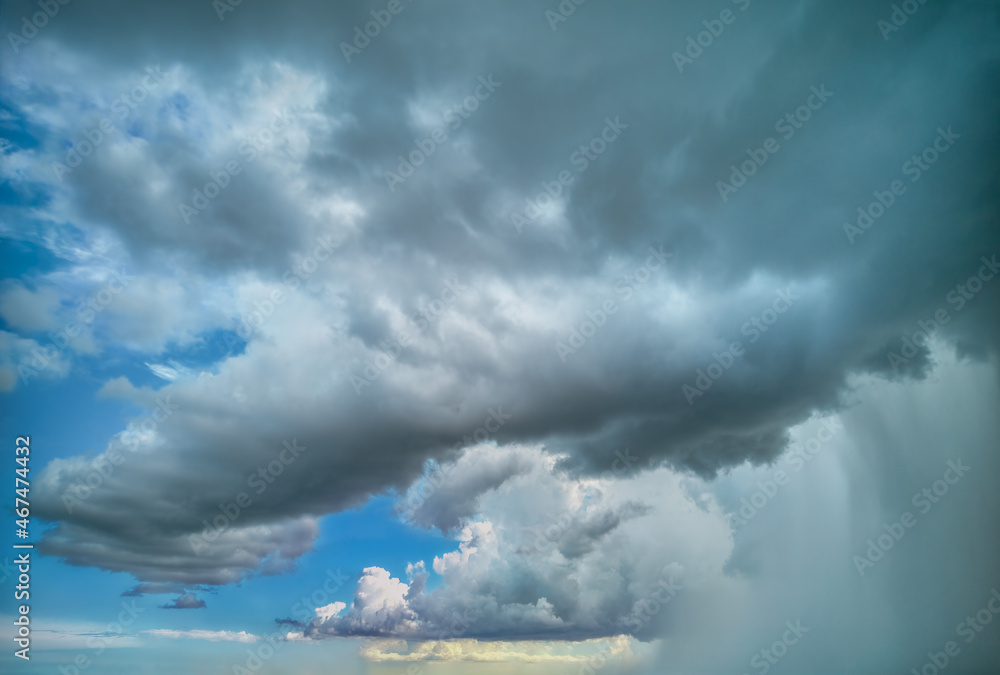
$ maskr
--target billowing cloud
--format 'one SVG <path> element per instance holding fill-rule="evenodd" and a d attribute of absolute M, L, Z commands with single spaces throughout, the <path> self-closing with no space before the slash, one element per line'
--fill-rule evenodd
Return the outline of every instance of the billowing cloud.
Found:
<path fill-rule="evenodd" d="M 353 604 L 337 603 L 317 610 L 316 619 L 305 628 L 305 637 L 360 636 L 431 640 L 465 637 L 483 639 L 608 639 L 627 634 L 649 638 L 654 617 L 680 593 L 721 582 L 733 542 L 728 519 L 700 482 L 665 469 L 646 472 L 624 466 L 615 454 L 609 454 L 608 464 L 621 470 L 603 479 L 571 475 L 558 467 L 558 458 L 539 448 L 477 446 L 442 470 L 437 495 L 463 492 L 472 509 L 451 532 L 458 547 L 431 560 L 430 571 L 422 560 L 409 566 L 405 583 L 380 567 L 367 568 L 357 584 Z M 514 464 L 520 468 L 500 481 L 480 482 L 480 490 L 474 494 L 468 487 L 494 468 Z M 428 590 L 431 573 L 441 581 Z"/>
<path fill-rule="evenodd" d="M 561 473 L 555 458 L 536 448 L 477 448 L 469 453 L 533 457 L 532 470 L 486 489 L 475 498 L 476 510 L 452 536 L 458 546 L 424 564 L 411 565 L 404 580 L 379 567 L 367 568 L 351 605 L 337 602 L 320 610 L 299 639 L 365 634 L 373 639 L 360 652 L 369 661 L 529 661 L 533 648 L 608 672 L 735 673 L 768 662 L 761 652 L 786 636 L 784 665 L 795 669 L 827 660 L 836 667 L 859 660 L 885 666 L 926 657 L 927 645 L 944 644 L 961 618 L 985 606 L 996 583 L 991 561 L 999 543 L 965 535 L 989 531 L 1000 512 L 991 485 L 1000 427 L 980 414 L 1000 402 L 997 374 L 948 354 L 935 342 L 936 376 L 917 385 L 866 378 L 855 381 L 852 404 L 838 416 L 815 418 L 790 430 L 793 451 L 768 467 L 745 464 L 710 482 L 637 468 L 600 480 Z M 633 500 L 649 510 L 597 538 L 589 553 L 573 559 L 561 550 L 587 516 Z M 856 559 L 908 511 L 917 522 L 860 574 Z M 948 462 L 969 467 L 937 502 L 915 500 L 950 468 Z M 962 651 L 970 672 L 988 672 L 997 650 L 984 642 Z M 627 636 L 631 649 L 650 640 L 643 667 L 612 656 L 612 647 Z M 959 619 L 947 624 L 916 611 L 925 606 L 944 607 Z M 953 567 L 956 554 L 963 559 L 962 572 L 943 581 L 937 573 Z M 441 474 L 462 485 L 461 460 Z M 837 649 L 845 638 L 857 644 L 850 653 Z M 561 629 L 546 636 L 545 626 L 562 619 Z M 912 642 L 901 639 L 915 630 L 921 636 Z M 673 560 L 659 571 L 651 567 L 662 560 Z M 585 647 L 605 641 L 595 654 Z M 562 637 L 585 642 L 565 646 Z M 899 617 L 900 606 L 916 616 Z"/>

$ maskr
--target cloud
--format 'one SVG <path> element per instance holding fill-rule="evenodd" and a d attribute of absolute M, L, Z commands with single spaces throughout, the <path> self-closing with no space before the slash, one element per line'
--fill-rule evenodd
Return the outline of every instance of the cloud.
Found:
<path fill-rule="evenodd" d="M 627 640 L 633 648 L 644 643 L 647 672 L 738 672 L 785 631 L 789 621 L 810 630 L 783 664 L 798 669 L 817 663 L 873 663 L 879 667 L 926 658 L 924 645 L 941 643 L 953 629 L 917 611 L 930 605 L 963 617 L 983 604 L 995 582 L 990 552 L 998 547 L 977 535 L 991 530 L 999 512 L 991 483 L 998 460 L 994 451 L 1000 428 L 984 413 L 1000 400 L 996 372 L 950 354 L 933 341 L 934 377 L 917 384 L 866 377 L 855 380 L 852 404 L 835 418 L 815 418 L 790 430 L 794 451 L 771 466 L 742 465 L 709 483 L 665 470 L 629 472 L 603 479 L 572 475 L 542 449 L 491 447 L 490 452 L 533 458 L 531 470 L 488 488 L 475 499 L 476 510 L 452 536 L 458 546 L 432 560 L 434 583 L 421 563 L 409 566 L 404 580 L 379 567 L 366 569 L 351 604 L 336 603 L 319 611 L 301 637 L 311 639 L 351 635 L 376 638 L 361 650 L 370 661 L 503 661 L 540 644 L 551 654 L 565 647 L 569 657 L 602 664 L 559 640 Z M 561 544 L 585 524 L 587 514 L 612 510 L 633 500 L 649 509 L 594 539 L 592 548 L 578 558 L 566 555 Z M 918 521 L 873 569 L 860 576 L 851 558 L 908 510 Z M 980 471 L 963 478 L 926 514 L 912 502 L 956 457 Z M 987 648 L 969 652 L 971 670 L 987 672 L 997 650 Z M 734 518 L 747 516 L 746 503 L 756 505 L 747 522 L 736 528 Z M 848 654 L 836 650 L 845 638 L 857 645 Z M 461 485 L 459 469 L 442 472 Z M 913 642 L 895 638 L 915 632 L 921 636 Z M 961 551 L 962 569 L 952 566 Z"/>
<path fill-rule="evenodd" d="M 573 640 L 608 639 L 628 633 L 647 640 L 653 632 L 641 609 L 647 601 L 673 615 L 671 603 L 679 588 L 709 586 L 723 581 L 725 563 L 731 551 L 732 535 L 727 518 L 698 481 L 664 469 L 600 479 L 570 474 L 558 467 L 558 459 L 540 448 L 480 446 L 443 468 L 439 491 L 448 495 L 464 489 L 488 467 L 519 465 L 521 469 L 503 480 L 481 483 L 481 492 L 467 496 L 475 511 L 462 518 L 460 527 L 449 531 L 458 548 L 435 557 L 430 565 L 439 582 L 433 584 L 422 560 L 408 567 L 406 583 L 379 566 L 366 568 L 357 585 L 352 604 L 338 603 L 317 610 L 316 618 L 304 628 L 305 637 L 360 636 L 429 641 L 463 637 L 485 640 L 566 639 Z M 609 465 L 618 459 L 610 453 Z"/>
<path fill-rule="evenodd" d="M 539 663 L 588 663 L 596 653 L 606 653 L 610 657 L 627 661 L 631 660 L 635 641 L 626 635 L 608 639 L 585 640 L 575 643 L 564 643 L 521 641 L 515 643 L 495 641 L 486 642 L 468 639 L 420 642 L 408 651 L 405 642 L 387 640 L 377 641 L 364 645 L 361 650 L 361 656 L 370 662 L 418 662 L 427 661 L 450 662 Z"/>
<path fill-rule="evenodd" d="M 193 547 L 189 534 L 180 534 L 170 537 L 132 531 L 131 543 L 124 546 L 120 540 L 122 531 L 92 538 L 87 547 L 80 546 L 80 526 L 62 522 L 50 533 L 43 548 L 47 555 L 74 560 L 79 564 L 99 566 L 133 574 L 136 578 L 150 581 L 173 582 L 185 585 L 220 585 L 234 583 L 253 576 L 278 574 L 291 571 L 297 558 L 310 550 L 319 532 L 316 519 L 306 517 L 299 519 L 274 522 L 273 526 L 230 527 L 213 541 L 204 541 Z M 164 526 L 177 515 L 164 512 Z M 123 516 L 115 525 L 127 528 L 127 518 Z M 80 517 L 84 523 L 94 515 Z"/>
<path fill-rule="evenodd" d="M 45 627 L 34 626 L 32 630 L 32 648 L 40 651 L 61 650 L 93 650 L 101 648 L 113 649 L 142 647 L 142 641 L 137 635 L 125 632 L 121 624 L 84 621 L 51 620 L 46 622 Z M 0 617 L 4 622 L 4 629 L 0 636 L 7 640 L 15 637 L 15 615 Z"/>
<path fill-rule="evenodd" d="M 490 446 L 471 448 L 455 461 L 443 467 L 432 465 L 423 479 L 414 484 L 400 502 L 398 509 L 406 513 L 409 520 L 422 527 L 435 527 L 444 532 L 454 529 L 465 519 L 474 514 L 478 497 L 483 493 L 498 487 L 511 478 L 530 471 L 533 458 L 527 449 L 515 449 L 510 452 L 498 453 Z"/>
<path fill-rule="evenodd" d="M 34 291 L 30 290 L 20 283 L 11 281 L 0 294 L 0 316 L 12 327 L 26 331 L 35 332 L 49 330 L 57 326 L 53 315 L 58 307 L 58 296 L 54 288 L 48 287 L 38 289 Z"/>
<path fill-rule="evenodd" d="M 179 584 L 163 583 L 146 583 L 139 584 L 121 594 L 125 597 L 139 597 L 150 594 L 165 594 L 184 593 L 185 589 L 183 585 Z"/>
<path fill-rule="evenodd" d="M 175 361 L 170 361 L 169 365 L 165 364 L 149 363 L 145 364 L 153 374 L 161 379 L 169 381 L 173 381 L 181 377 L 186 377 L 192 374 L 191 370 L 179 364 Z"/>
<path fill-rule="evenodd" d="M 241 6 L 234 48 L 219 56 L 203 2 L 107 6 L 121 24 L 90 16 L 52 26 L 30 46 L 37 56 L 28 79 L 13 58 L 0 64 L 12 118 L 32 137 L 5 150 L 2 175 L 22 201 L 0 206 L 5 236 L 29 243 L 59 260 L 59 300 L 88 299 L 101 272 L 126 268 L 143 271 L 94 321 L 92 353 L 109 348 L 126 364 L 205 363 L 203 377 L 169 379 L 154 397 L 169 397 L 180 409 L 146 438 L 142 462 L 128 461 L 77 510 L 68 514 L 61 497 L 94 469 L 89 461 L 54 461 L 39 473 L 33 513 L 57 525 L 43 537 L 40 549 L 75 564 L 131 573 L 141 580 L 213 585 L 292 568 L 318 535 L 317 518 L 414 485 L 431 460 L 446 464 L 472 445 L 490 410 L 502 405 L 513 417 L 489 437 L 501 447 L 543 447 L 581 477 L 604 472 L 609 449 L 630 448 L 656 476 L 667 467 L 709 479 L 744 463 L 766 465 L 782 456 L 795 424 L 843 408 L 858 374 L 919 377 L 931 371 L 928 349 L 918 348 L 896 375 L 888 354 L 943 308 L 951 319 L 933 331 L 963 354 L 995 359 L 1000 285 L 990 281 L 960 309 L 947 298 L 1000 250 L 996 213 L 997 100 L 984 93 L 995 79 L 996 9 L 942 0 L 906 28 L 912 38 L 882 40 L 875 25 L 885 9 L 868 3 L 813 0 L 754 5 L 690 70 L 676 74 L 671 56 L 706 17 L 699 6 L 589 5 L 555 33 L 531 3 L 497 3 L 479 8 L 432 7 L 403 17 L 354 63 L 345 63 L 330 32 L 358 24 L 365 11 L 346 5 L 310 9 L 309 17 L 265 4 Z M 480 496 L 522 475 L 519 459 L 506 457 L 407 512 L 415 524 L 461 533 Z M 559 545 L 560 555 L 584 561 L 618 532 L 645 521 L 640 508 L 617 501 L 605 511 L 585 515 Z M 52 170 L 157 63 L 167 75 L 80 166 L 58 180 Z M 406 182 L 390 193 L 383 176 L 441 123 L 449 136 Z M 896 179 L 907 181 L 907 192 L 852 245 L 843 228 Z M 722 202 L 717 185 L 772 135 L 782 147 L 737 193 Z M 254 504 L 200 557 L 187 544 L 245 491 Z M 902 166 L 949 124 L 960 138 L 916 183 Z M 18 359 L 38 344 L 10 325 L 0 351 L 0 388 L 13 389 Z M 293 437 L 310 449 L 258 495 L 248 483 Z M 564 172 L 573 177 L 538 222 L 517 233 L 511 219 Z M 774 125 L 824 84 L 834 96 L 786 140 Z M 490 73 L 502 86 L 455 129 L 444 116 Z M 592 143 L 610 116 L 630 125 L 616 141 L 584 165 L 573 152 Z M 487 554 L 488 534 L 469 530 L 467 565 Z M 516 611 L 544 623 L 556 622 L 534 596 Z M 194 205 L 213 182 L 220 192 L 186 221 L 179 205 Z M 428 34 L 447 35 L 448 50 L 417 48 Z M 716 379 L 714 374 L 737 339 L 745 350 Z M 799 297 L 780 316 L 772 308 L 779 290 Z M 294 120 L 277 132 L 268 125 L 294 105 Z M 676 253 L 659 268 L 651 254 L 663 245 Z M 316 242 L 327 236 L 343 243 L 331 254 Z M 689 406 L 683 387 L 707 385 Z M 100 453 L 105 457 L 123 444 L 116 434 Z M 467 289 L 445 304 L 448 283 Z M 556 345 L 579 344 L 564 362 Z M 510 531 L 492 530 L 503 551 Z M 62 358 L 48 376 L 70 372 Z"/>
<path fill-rule="evenodd" d="M 49 344 L 42 344 L 30 338 L 22 338 L 11 332 L 0 330 L 0 391 L 13 391 L 17 386 L 19 381 L 25 383 L 40 377 L 48 379 L 57 379 L 67 376 L 70 371 L 70 363 L 61 352 L 55 349 Z"/>
<path fill-rule="evenodd" d="M 1000 503 L 992 484 L 1000 463 L 996 450 L 1000 427 L 985 411 L 1000 405 L 1000 383 L 996 369 L 948 353 L 940 343 L 933 343 L 934 375 L 921 382 L 889 382 L 867 376 L 857 381 L 850 406 L 838 416 L 844 427 L 816 451 L 814 439 L 827 438 L 819 418 L 793 429 L 793 442 L 800 447 L 812 446 L 806 462 L 798 451 L 769 466 L 742 466 L 715 481 L 709 489 L 726 512 L 738 516 L 744 500 L 762 503 L 757 495 L 774 494 L 734 535 L 734 549 L 726 567 L 728 579 L 713 591 L 699 594 L 697 606 L 684 613 L 684 619 L 663 627 L 649 671 L 676 674 L 702 672 L 717 675 L 754 670 L 750 660 L 782 635 L 786 621 L 799 621 L 811 630 L 779 665 L 793 672 L 841 672 L 861 662 L 873 673 L 926 662 L 928 649 L 954 638 L 957 623 L 981 608 L 996 583 L 995 561 L 1000 542 L 978 536 L 997 525 Z M 906 511 L 915 517 L 916 523 L 876 566 L 861 577 L 852 559 Z M 982 471 L 981 478 L 967 475 L 925 514 L 912 501 L 957 458 Z M 971 673 L 988 672 L 999 662 L 996 644 L 962 649 L 962 668 Z M 782 470 L 788 479 L 773 492 L 768 484 Z M 941 615 L 955 616 L 954 621 L 941 622 Z"/>
<path fill-rule="evenodd" d="M 168 609 L 191 609 L 204 608 L 206 605 L 204 601 L 200 599 L 193 593 L 187 593 L 177 598 L 171 603 L 166 605 L 162 605 L 161 608 Z"/>
<path fill-rule="evenodd" d="M 230 631 L 188 630 L 154 629 L 141 631 L 143 635 L 166 639 L 189 639 L 216 642 L 229 642 L 256 643 L 260 638 L 244 631 L 234 632 Z"/>

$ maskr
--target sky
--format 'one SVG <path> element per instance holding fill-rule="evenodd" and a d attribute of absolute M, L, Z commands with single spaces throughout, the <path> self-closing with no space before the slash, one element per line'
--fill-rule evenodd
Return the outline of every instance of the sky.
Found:
<path fill-rule="evenodd" d="M 382 0 L 351 2 L 13 0 L 0 6 L 0 424 L 4 513 L 0 575 L 4 673 L 474 675 L 884 673 L 983 675 L 1000 672 L 1000 359 L 1000 169 L 1000 6 L 994 1 L 722 0 L 707 3 Z"/>

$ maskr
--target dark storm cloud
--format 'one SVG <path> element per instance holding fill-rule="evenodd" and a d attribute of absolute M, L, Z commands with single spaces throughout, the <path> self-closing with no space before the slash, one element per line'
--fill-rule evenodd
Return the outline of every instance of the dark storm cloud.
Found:
<path fill-rule="evenodd" d="M 627 447 L 652 466 L 664 462 L 708 476 L 742 461 L 767 462 L 783 452 L 789 428 L 814 412 L 839 407 L 851 373 L 893 374 L 887 353 L 942 306 L 955 317 L 938 332 L 978 357 L 995 353 L 1000 285 L 990 281 L 960 314 L 946 296 L 1000 249 L 997 202 L 996 8 L 993 3 L 930 2 L 897 34 L 884 41 L 876 25 L 885 6 L 819 1 L 751 4 L 695 63 L 678 74 L 672 57 L 717 9 L 639 3 L 585 4 L 554 32 L 535 3 L 411 5 L 347 64 L 338 48 L 374 6 L 244 4 L 220 23 L 209 3 L 68 5 L 14 63 L 44 60 L 46 40 L 93 63 L 87 77 L 122 82 L 152 63 L 174 74 L 134 116 L 144 125 L 127 149 L 104 147 L 58 186 L 68 216 L 117 238 L 152 275 L 174 264 L 233 288 L 248 274 L 274 284 L 323 232 L 344 235 L 346 244 L 309 279 L 320 291 L 294 290 L 239 355 L 219 363 L 215 373 L 165 386 L 180 408 L 150 439 L 150 452 L 132 456 L 77 510 L 68 514 L 59 497 L 93 468 L 86 462 L 52 464 L 39 487 L 38 515 L 61 523 L 45 541 L 49 552 L 80 564 L 132 572 L 141 580 L 213 584 L 284 568 L 311 546 L 316 516 L 357 504 L 373 493 L 406 486 L 501 404 L 513 415 L 491 438 L 499 442 L 544 442 L 585 473 L 604 471 L 609 449 Z M 236 153 L 243 133 L 265 125 L 271 107 L 298 104 L 297 119 L 201 213 L 185 224 L 177 207 Z M 501 83 L 402 185 L 390 192 L 383 177 L 490 73 Z M 558 208 L 517 232 L 511 219 L 565 170 L 574 178 Z M 853 244 L 842 228 L 898 178 L 908 190 Z M 187 543 L 243 491 L 254 501 L 202 556 Z M 725 202 L 716 186 L 770 136 L 782 147 Z M 309 449 L 259 494 L 247 483 L 293 437 Z M 457 493 L 448 505 L 432 500 L 414 514 L 422 525 L 454 527 L 469 511 L 468 499 Z M 618 309 L 565 363 L 555 349 L 610 299 Z M 934 142 L 940 126 L 960 136 L 914 183 L 901 166 Z M 357 396 L 350 383 L 402 329 L 413 338 Z M 824 85 L 833 95 L 786 141 L 774 125 Z M 738 339 L 745 351 L 689 405 L 683 392 Z M 618 117 L 628 127 L 582 170 L 572 156 Z M 800 298 L 754 341 L 745 327 L 768 310 L 779 288 Z M 422 328 L 405 320 L 433 303 L 449 280 L 469 288 Z M 45 171 L 88 122 L 62 126 L 42 162 Z M 670 245 L 677 254 L 638 284 L 650 247 Z M 911 376 L 926 373 L 927 351 L 922 348 L 900 370 Z M 5 31 L 30 5 L 15 2 L 4 10 Z M 471 494 L 509 475 L 499 471 L 479 479 Z M 185 111 L 166 103 L 177 92 L 192 103 Z M 253 289 L 231 313 L 252 312 Z M 52 95 L 27 87 L 24 101 Z"/>

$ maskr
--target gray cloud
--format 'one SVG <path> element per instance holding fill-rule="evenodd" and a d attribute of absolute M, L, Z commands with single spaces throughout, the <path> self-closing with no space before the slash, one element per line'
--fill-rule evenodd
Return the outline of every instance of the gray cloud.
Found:
<path fill-rule="evenodd" d="M 140 597 L 149 594 L 168 594 L 179 593 L 183 594 L 185 590 L 184 586 L 180 584 L 162 583 L 144 583 L 139 584 L 128 590 L 122 593 L 122 597 Z"/>
<path fill-rule="evenodd" d="M 246 348 L 160 389 L 179 406 L 73 514 L 60 497 L 93 469 L 89 461 L 54 461 L 39 477 L 34 513 L 59 524 L 42 541 L 43 550 L 73 563 L 130 572 L 140 580 L 214 585 L 289 569 L 318 536 L 316 518 L 393 489 L 404 490 L 424 473 L 426 460 L 453 461 L 453 446 L 500 403 L 514 415 L 492 438 L 499 444 L 542 444 L 582 477 L 606 470 L 608 448 L 630 447 L 650 470 L 665 464 L 709 479 L 743 463 L 764 464 L 782 456 L 791 426 L 849 403 L 856 374 L 918 379 L 931 371 L 931 351 L 922 345 L 896 370 L 888 355 L 942 307 L 952 319 L 935 334 L 971 358 L 995 360 L 1000 284 L 989 282 L 959 310 L 948 294 L 1000 251 L 997 227 L 997 9 L 994 3 L 926 3 L 901 32 L 884 41 L 875 24 L 889 9 L 868 2 L 755 2 L 690 68 L 678 74 L 671 57 L 713 12 L 700 6 L 588 3 L 552 33 L 541 8 L 530 2 L 412 6 L 348 65 L 337 47 L 366 16 L 367 6 L 243 4 L 220 25 L 208 3 L 102 3 L 101 13 L 72 3 L 18 56 L 0 65 L 12 117 L 38 134 L 38 148 L 15 147 L 8 156 L 24 167 L 11 189 L 44 192 L 48 200 L 4 237 L 46 243 L 82 274 L 104 264 L 66 251 L 90 249 L 143 270 L 143 278 L 110 309 L 100 340 L 135 351 L 141 364 L 262 315 Z M 517 460 L 504 460 L 433 496 L 408 514 L 416 525 L 454 530 L 477 509 L 481 495 L 521 476 Z M 171 74 L 81 166 L 58 183 L 50 168 L 155 63 Z M 394 193 L 382 179 L 484 74 L 503 83 Z M 592 555 L 604 537 L 641 517 L 608 510 L 559 543 L 572 558 Z M 556 204 L 519 236 L 510 219 L 566 169 L 575 177 Z M 781 149 L 725 203 L 715 186 L 772 135 Z M 898 178 L 908 190 L 852 245 L 842 227 Z M 0 385 L 12 385 L 12 365 L 38 336 L 17 295 L 7 303 L 25 333 L 4 338 Z M 198 555 L 188 542 L 243 491 L 254 499 L 235 524 Z M 186 222 L 177 209 L 235 157 L 244 166 L 203 212 Z M 901 167 L 933 141 L 942 126 L 961 136 L 916 183 Z M 824 84 L 835 94 L 789 140 L 774 124 Z M 293 437 L 309 449 L 258 495 L 248 483 Z M 599 133 L 609 115 L 630 127 L 582 172 L 570 157 Z M 238 149 L 278 111 L 294 104 L 295 120 L 251 160 Z M 555 350 L 609 299 L 618 308 L 565 364 Z M 683 393 L 737 339 L 746 351 L 690 406 Z M 401 330 L 412 338 L 359 396 L 350 383 Z M 326 233 L 344 244 L 292 289 L 287 275 Z M 802 297 L 755 341 L 743 327 L 770 307 L 777 288 Z M 470 288 L 424 328 L 407 320 L 430 305 L 450 279 Z M 661 243 L 677 254 L 640 285 L 636 272 Z M 536 595 L 510 616 L 549 617 Z M 4 9 L 4 31 L 33 5 L 17 1 Z M 149 394 L 115 387 L 149 406 Z M 273 290 L 285 298 L 263 317 Z M 19 74 L 29 58 L 35 69 L 29 82 Z M 360 605 L 351 628 L 368 625 Z M 104 455 L 125 444 L 117 435 Z"/>
<path fill-rule="evenodd" d="M 194 609 L 203 608 L 207 605 L 203 600 L 199 599 L 194 593 L 187 593 L 177 598 L 171 603 L 166 605 L 162 605 L 161 608 L 166 609 Z"/>

